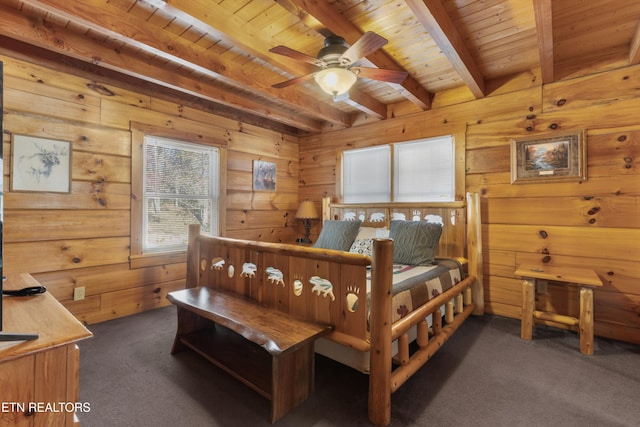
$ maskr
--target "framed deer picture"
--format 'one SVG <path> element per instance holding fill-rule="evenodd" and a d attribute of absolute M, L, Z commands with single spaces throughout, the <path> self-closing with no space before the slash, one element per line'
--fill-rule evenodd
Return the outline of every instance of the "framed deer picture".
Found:
<path fill-rule="evenodd" d="M 72 147 L 71 142 L 23 135 L 13 134 L 11 150 L 11 191 L 25 191 L 71 193 L 71 159 Z"/>

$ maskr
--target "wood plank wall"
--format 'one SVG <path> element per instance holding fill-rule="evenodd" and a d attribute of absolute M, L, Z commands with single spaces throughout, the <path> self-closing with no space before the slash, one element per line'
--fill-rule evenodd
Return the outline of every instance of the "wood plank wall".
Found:
<path fill-rule="evenodd" d="M 214 136 L 227 141 L 227 203 L 225 236 L 277 242 L 292 242 L 304 232 L 294 219 L 298 198 L 298 146 L 296 138 L 192 109 L 145 94 L 108 86 L 114 97 L 100 94 L 88 88 L 88 83 L 100 83 L 20 61 L 0 55 L 4 68 L 4 260 L 5 273 L 30 272 L 78 318 L 88 324 L 128 315 L 167 304 L 165 293 L 185 286 L 185 262 L 134 269 L 130 268 L 131 135 L 128 124 L 132 121 L 198 134 Z M 67 140 L 73 143 L 72 192 L 67 194 L 10 192 L 10 170 L 11 137 L 13 133 Z M 277 164 L 277 188 L 275 192 L 253 192 L 252 187 L 252 163 L 257 158 Z M 85 287 L 86 299 L 73 302 L 73 290 L 80 286 Z"/>
<path fill-rule="evenodd" d="M 466 146 L 466 190 L 482 194 L 485 306 L 488 313 L 517 318 L 521 315 L 521 281 L 513 273 L 517 264 L 529 262 L 594 268 L 604 282 L 604 287 L 595 291 L 595 331 L 598 335 L 640 344 L 640 67 L 634 66 L 540 87 L 540 76 L 524 74 L 506 83 L 484 99 L 473 100 L 466 94 L 454 91 L 435 98 L 434 110 L 349 129 L 300 139 L 300 197 L 319 201 L 323 195 L 335 195 L 336 160 L 339 150 L 458 132 L 462 132 Z M 510 180 L 510 138 L 553 134 L 573 130 L 586 130 L 588 181 L 575 182 L 511 185 Z M 576 292 L 550 284 L 548 296 L 539 295 L 537 304 L 546 310 L 578 316 Z"/>

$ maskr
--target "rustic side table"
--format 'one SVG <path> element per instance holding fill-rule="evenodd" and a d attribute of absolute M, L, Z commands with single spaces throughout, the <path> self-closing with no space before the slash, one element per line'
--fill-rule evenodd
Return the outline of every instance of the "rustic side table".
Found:
<path fill-rule="evenodd" d="M 545 320 L 570 326 L 572 330 L 576 330 L 580 337 L 580 351 L 584 354 L 589 355 L 593 354 L 594 324 L 594 317 L 593 288 L 602 286 L 602 281 L 594 271 L 589 269 L 553 266 L 521 265 L 515 270 L 515 275 L 523 278 L 523 294 L 521 328 L 521 339 L 532 340 L 533 330 L 535 319 Z M 535 305 L 535 297 L 536 287 L 539 281 L 551 281 L 560 282 L 579 287 L 579 318 L 560 314 L 536 310 Z"/>

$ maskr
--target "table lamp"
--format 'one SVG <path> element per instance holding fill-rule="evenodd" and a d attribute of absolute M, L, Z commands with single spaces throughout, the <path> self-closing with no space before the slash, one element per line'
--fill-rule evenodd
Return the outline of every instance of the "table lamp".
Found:
<path fill-rule="evenodd" d="M 305 200 L 300 204 L 298 209 L 296 213 L 296 218 L 303 220 L 305 229 L 305 237 L 301 241 L 301 243 L 311 243 L 310 237 L 310 232 L 311 220 L 319 218 L 316 208 L 313 202 L 309 200 Z"/>

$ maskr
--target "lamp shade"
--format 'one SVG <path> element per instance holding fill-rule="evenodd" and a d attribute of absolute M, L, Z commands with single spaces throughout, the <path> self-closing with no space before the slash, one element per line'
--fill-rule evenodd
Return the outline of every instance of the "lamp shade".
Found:
<path fill-rule="evenodd" d="M 315 74 L 315 80 L 324 92 L 330 95 L 335 96 L 341 95 L 347 92 L 353 85 L 356 82 L 357 78 L 356 74 L 349 70 L 337 67 L 323 69 Z"/>
<path fill-rule="evenodd" d="M 315 206 L 313 202 L 309 200 L 305 200 L 300 204 L 298 209 L 296 213 L 296 218 L 301 219 L 315 219 L 319 217 Z"/>

